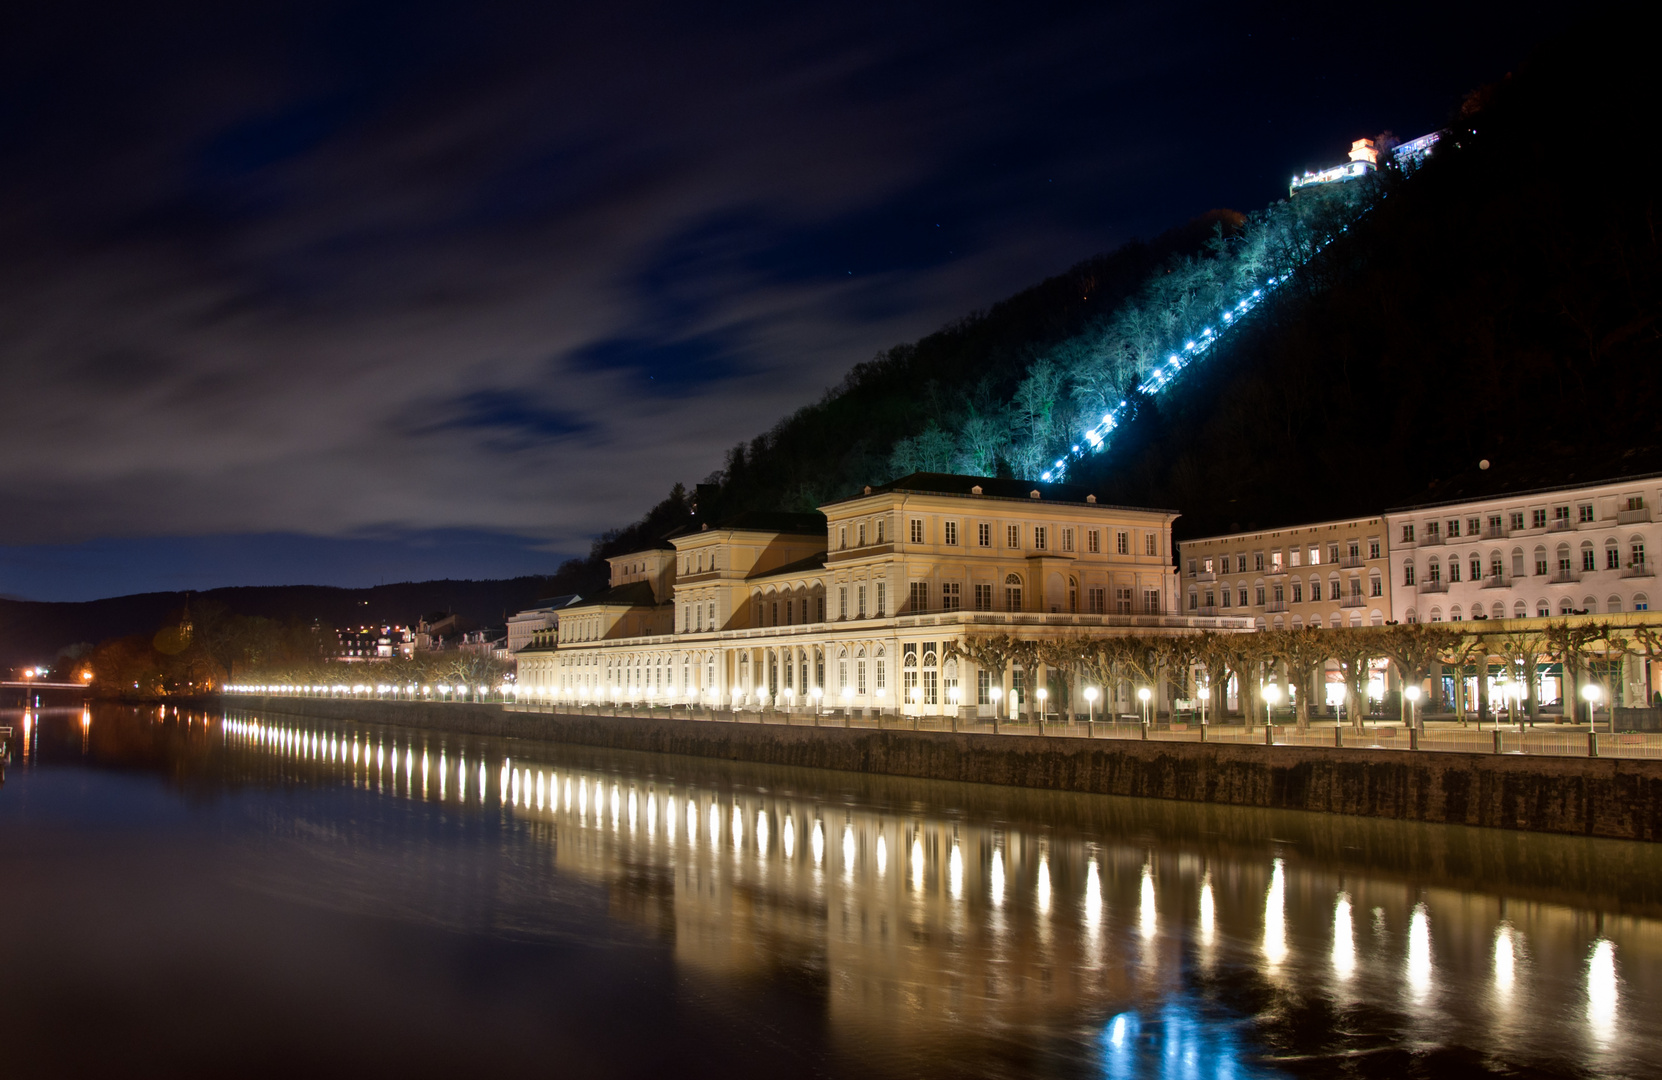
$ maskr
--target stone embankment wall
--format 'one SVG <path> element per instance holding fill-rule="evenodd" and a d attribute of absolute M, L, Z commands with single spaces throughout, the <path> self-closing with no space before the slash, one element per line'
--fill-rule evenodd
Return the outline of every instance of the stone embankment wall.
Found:
<path fill-rule="evenodd" d="M 240 698 L 226 703 L 266 712 L 545 740 L 622 750 L 668 753 L 776 765 L 1080 792 L 1651 841 L 1662 840 L 1662 761 L 1113 740 L 860 729 L 810 728 L 719 722 L 517 713 L 492 705 Z"/>

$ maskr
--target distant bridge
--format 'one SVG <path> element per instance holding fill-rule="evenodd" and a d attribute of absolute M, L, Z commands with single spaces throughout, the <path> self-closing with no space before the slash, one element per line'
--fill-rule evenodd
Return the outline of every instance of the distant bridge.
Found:
<path fill-rule="evenodd" d="M 6 687 L 48 689 L 63 689 L 84 690 L 88 687 L 82 683 L 62 683 L 46 682 L 35 680 L 15 680 L 11 681 L 0 681 L 0 687 Z"/>

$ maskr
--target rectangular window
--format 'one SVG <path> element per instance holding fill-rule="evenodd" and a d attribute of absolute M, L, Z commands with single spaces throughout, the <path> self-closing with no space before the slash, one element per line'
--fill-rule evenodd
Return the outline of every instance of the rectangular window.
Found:
<path fill-rule="evenodd" d="M 1159 590 L 1144 590 L 1144 613 L 1150 615 L 1161 615 L 1161 595 Z"/>
<path fill-rule="evenodd" d="M 1293 582 L 1291 590 L 1291 598 L 1293 603 L 1302 603 L 1302 583 L 1298 582 Z"/>
<path fill-rule="evenodd" d="M 1381 556 L 1381 543 L 1377 540 L 1369 540 L 1369 559 L 1379 559 Z"/>
<path fill-rule="evenodd" d="M 973 585 L 975 610 L 985 612 L 993 610 L 992 603 L 993 586 L 989 583 L 984 584 L 977 584 Z"/>
<path fill-rule="evenodd" d="M 856 610 L 858 619 L 866 617 L 866 585 L 860 583 L 856 590 Z"/>
<path fill-rule="evenodd" d="M 1546 528 L 1546 512 L 1544 508 L 1531 510 L 1531 528 Z"/>
<path fill-rule="evenodd" d="M 923 704 L 928 705 L 938 704 L 938 685 L 937 680 L 938 672 L 934 669 L 926 669 L 922 672 L 923 684 Z"/>
<path fill-rule="evenodd" d="M 1583 523 L 1588 523 L 1594 521 L 1594 509 L 1593 504 L 1580 504 L 1578 507 L 1578 522 Z"/>
<path fill-rule="evenodd" d="M 1429 564 L 1427 574 L 1427 579 L 1429 583 L 1438 583 L 1441 579 L 1441 564 L 1434 560 Z M 1458 580 L 1458 562 L 1451 562 L 1451 580 Z"/>
<path fill-rule="evenodd" d="M 1382 579 L 1378 577 L 1370 577 L 1370 595 L 1375 598 L 1382 597 Z"/>
<path fill-rule="evenodd" d="M 990 673 L 984 670 L 978 670 L 976 677 L 977 693 L 976 704 L 981 705 L 990 705 L 991 701 L 990 692 L 991 685 L 990 678 Z"/>
<path fill-rule="evenodd" d="M 1350 596 L 1354 599 L 1358 599 L 1362 596 L 1361 585 L 1361 580 L 1357 577 L 1350 578 Z"/>
<path fill-rule="evenodd" d="M 1606 568 L 1613 570 L 1620 569 L 1620 560 L 1619 549 L 1613 546 L 1606 549 L 1606 553 L 1607 557 L 1606 561 L 1607 565 Z"/>
<path fill-rule="evenodd" d="M 1061 550 L 1064 552 L 1074 552 L 1074 529 L 1070 527 L 1066 527 L 1061 530 Z"/>
<path fill-rule="evenodd" d="M 1005 611 L 1010 612 L 1020 612 L 1022 608 L 1022 588 L 1020 584 L 1007 582 L 1005 589 Z"/>
<path fill-rule="evenodd" d="M 991 547 L 991 525 L 988 523 L 981 523 L 977 525 L 978 533 L 978 546 L 983 547 Z"/>
<path fill-rule="evenodd" d="M 716 609 L 716 605 L 713 601 L 708 604 L 708 625 L 711 630 L 717 629 Z"/>
<path fill-rule="evenodd" d="M 1119 555 L 1129 555 L 1129 533 L 1125 531 L 1116 531 L 1116 553 Z"/>
<path fill-rule="evenodd" d="M 886 612 L 886 583 L 879 581 L 875 587 L 875 615 L 880 618 L 885 616 Z"/>
<path fill-rule="evenodd" d="M 945 582 L 942 586 L 942 611 L 956 611 L 961 609 L 961 602 L 960 583 L 954 582 Z"/>
<path fill-rule="evenodd" d="M 1248 593 L 1246 588 L 1243 587 L 1238 590 L 1238 606 L 1247 606 L 1248 602 Z"/>
<path fill-rule="evenodd" d="M 924 525 L 923 520 L 913 518 L 910 523 L 910 542 L 913 544 L 922 544 L 924 541 Z"/>
<path fill-rule="evenodd" d="M 1006 546 L 1012 549 L 1016 549 L 1020 547 L 1020 533 L 1019 526 L 1015 525 L 1008 525 L 1006 528 Z"/>
<path fill-rule="evenodd" d="M 1254 592 L 1254 603 L 1258 606 L 1263 606 L 1266 601 L 1265 586 L 1256 586 Z"/>
<path fill-rule="evenodd" d="M 1289 566 L 1294 567 L 1300 567 L 1303 553 L 1297 547 L 1289 549 Z"/>
<path fill-rule="evenodd" d="M 867 693 L 867 661 L 864 659 L 857 659 L 856 664 L 856 683 L 855 690 L 856 694 L 863 696 Z"/>
<path fill-rule="evenodd" d="M 1322 600 L 1322 587 L 1319 580 L 1312 580 L 1310 584 L 1310 598 L 1312 602 L 1318 602 Z"/>
<path fill-rule="evenodd" d="M 1197 573 L 1198 563 L 1196 559 L 1191 558 L 1187 562 L 1187 569 L 1189 576 L 1194 577 Z"/>
<path fill-rule="evenodd" d="M 878 518 L 876 521 L 876 528 L 875 537 L 876 543 L 881 544 L 885 542 L 885 518 Z"/>
<path fill-rule="evenodd" d="M 1215 606 L 1215 592 L 1208 590 L 1205 594 L 1205 606 L 1208 608 Z M 1298 600 L 1299 596 L 1299 588 L 1296 584 L 1294 590 L 1294 601 Z"/>
<path fill-rule="evenodd" d="M 839 608 L 838 615 L 839 619 L 846 620 L 848 616 L 848 590 L 846 586 L 841 586 L 839 589 Z"/>
<path fill-rule="evenodd" d="M 1285 586 L 1279 583 L 1272 587 L 1272 594 L 1274 602 L 1279 603 L 1286 603 Z"/>
<path fill-rule="evenodd" d="M 880 693 L 886 689 L 886 661 L 879 657 L 875 662 L 875 689 Z"/>
<path fill-rule="evenodd" d="M 1254 553 L 1254 570 L 1261 573 L 1265 568 L 1265 562 L 1263 553 Z"/>
<path fill-rule="evenodd" d="M 928 583 L 920 581 L 910 583 L 910 598 L 909 611 L 914 613 L 928 611 Z"/>
<path fill-rule="evenodd" d="M 1087 531 L 1087 552 L 1093 554 L 1101 554 L 1101 547 L 1100 530 L 1092 530 Z"/>
<path fill-rule="evenodd" d="M 1197 592 L 1190 592 L 1188 595 L 1188 606 L 1191 611 L 1197 610 L 1199 606 L 1199 597 Z"/>
<path fill-rule="evenodd" d="M 1402 542 L 1407 543 L 1415 543 L 1415 526 L 1411 523 L 1402 525 Z"/>
<path fill-rule="evenodd" d="M 1479 518 L 1473 517 L 1467 519 L 1467 535 L 1475 537 L 1480 535 L 1481 522 Z M 1496 521 L 1498 525 L 1498 519 Z"/>
<path fill-rule="evenodd" d="M 1425 534 L 1430 542 L 1438 538 L 1440 529 L 1440 522 L 1436 521 L 1429 521 L 1425 523 Z M 1455 527 L 1458 528 L 1458 522 L 1454 522 Z"/>
<path fill-rule="evenodd" d="M 847 549 L 847 537 L 848 531 L 846 526 L 839 527 L 839 549 Z"/>
<path fill-rule="evenodd" d="M 1490 577 L 1498 581 L 1504 577 L 1504 565 L 1500 556 L 1496 555 L 1491 558 L 1490 567 Z"/>
<path fill-rule="evenodd" d="M 957 546 L 958 542 L 958 522 L 949 520 L 944 523 L 944 543 L 949 546 Z"/>
<path fill-rule="evenodd" d="M 1630 547 L 1630 559 L 1629 566 L 1636 568 L 1642 568 L 1645 564 L 1645 551 L 1643 543 L 1633 543 Z"/>
<path fill-rule="evenodd" d="M 1521 531 L 1524 527 L 1524 516 L 1522 512 L 1510 512 L 1507 516 L 1510 531 Z M 1498 525 L 1499 520 L 1498 516 L 1490 520 Z"/>
<path fill-rule="evenodd" d="M 1088 593 L 1089 613 L 1098 615 L 1105 614 L 1105 589 L 1098 587 L 1090 587 Z"/>
<path fill-rule="evenodd" d="M 1447 537 L 1451 539 L 1460 537 L 1461 533 L 1461 521 L 1458 519 L 1450 519 L 1447 523 Z M 1434 535 L 1435 521 L 1428 526 L 1428 535 Z"/>
<path fill-rule="evenodd" d="M 1033 531 L 1034 539 L 1034 549 L 1042 551 L 1047 549 L 1048 531 L 1046 527 L 1042 526 L 1035 526 Z"/>
<path fill-rule="evenodd" d="M 1158 535 L 1153 532 L 1145 533 L 1145 555 L 1152 556 L 1156 556 L 1159 554 L 1158 545 Z"/>
<path fill-rule="evenodd" d="M 1555 524 L 1567 524 L 1569 521 L 1569 505 L 1562 505 L 1553 508 Z"/>
<path fill-rule="evenodd" d="M 1582 571 L 1592 571 L 1596 569 L 1596 562 L 1595 553 L 1592 548 L 1587 548 L 1582 550 Z"/>
<path fill-rule="evenodd" d="M 1231 607 L 1233 594 L 1232 589 L 1226 587 L 1221 590 L 1221 607 L 1226 608 Z"/>
<path fill-rule="evenodd" d="M 1328 563 L 1335 564 L 1339 562 L 1339 546 L 1336 544 L 1330 544 L 1328 548 Z M 1312 565 L 1315 565 L 1313 559 Z"/>
<path fill-rule="evenodd" d="M 1280 573 L 1282 569 L 1283 552 L 1277 551 L 1271 553 L 1271 571 L 1275 573 Z"/>
<path fill-rule="evenodd" d="M 1626 509 L 1630 511 L 1640 510 L 1644 508 L 1644 501 L 1642 496 L 1629 496 L 1626 500 Z"/>
<path fill-rule="evenodd" d="M 1535 561 L 1535 573 L 1539 576 L 1545 576 L 1548 572 L 1548 564 L 1545 556 L 1538 556 Z"/>
<path fill-rule="evenodd" d="M 857 546 L 862 547 L 866 546 L 866 523 L 860 523 L 857 528 Z"/>
<path fill-rule="evenodd" d="M 1474 582 L 1480 581 L 1482 577 L 1482 565 L 1480 560 L 1474 557 L 1469 561 L 1470 580 Z"/>
<path fill-rule="evenodd" d="M 1558 559 L 1558 570 L 1561 575 L 1567 575 L 1571 573 L 1572 567 L 1571 561 L 1567 553 L 1562 555 Z"/>
<path fill-rule="evenodd" d="M 1452 559 L 1449 564 L 1449 582 L 1458 584 L 1461 580 L 1461 562 L 1457 559 Z M 1428 579 L 1434 582 L 1439 579 L 1440 572 L 1438 564 L 1433 563 L 1428 572 Z"/>
<path fill-rule="evenodd" d="M 1416 585 L 1414 567 L 1412 563 L 1408 563 L 1404 565 L 1404 580 L 1403 582 L 1405 586 L 1412 586 Z"/>

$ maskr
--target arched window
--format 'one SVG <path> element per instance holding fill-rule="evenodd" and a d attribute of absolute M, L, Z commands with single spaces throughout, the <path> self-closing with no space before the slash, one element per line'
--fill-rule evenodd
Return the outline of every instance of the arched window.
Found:
<path fill-rule="evenodd" d="M 1595 548 L 1590 540 L 1583 540 L 1580 545 L 1580 570 L 1585 573 L 1597 570 Z"/>
<path fill-rule="evenodd" d="M 1582 603 L 1582 607 L 1586 614 L 1597 614 L 1598 610 L 1598 602 L 1595 596 L 1586 596 Z"/>
<path fill-rule="evenodd" d="M 1459 622 L 1463 620 L 1462 609 L 1460 605 L 1453 605 L 1450 610 L 1449 619 L 1452 622 Z"/>
<path fill-rule="evenodd" d="M 1575 607 L 1568 598 L 1561 598 L 1559 605 L 1559 614 L 1563 616 L 1567 616 L 1571 614 Z"/>
<path fill-rule="evenodd" d="M 1313 615 L 1310 619 L 1309 624 L 1310 628 L 1315 629 L 1321 629 L 1323 626 L 1323 621 L 1321 616 L 1317 615 Z"/>
<path fill-rule="evenodd" d="M 1011 573 L 1005 577 L 1005 589 L 1006 611 L 1011 612 L 1019 612 L 1023 610 L 1022 601 L 1022 580 L 1019 574 Z"/>
<path fill-rule="evenodd" d="M 1370 625 L 1377 627 L 1382 626 L 1384 622 L 1382 612 L 1377 609 L 1373 609 L 1370 614 Z"/>
<path fill-rule="evenodd" d="M 1611 614 L 1620 613 L 1622 609 L 1622 601 L 1619 595 L 1610 595 L 1606 602 L 1606 612 Z"/>
<path fill-rule="evenodd" d="M 1646 594 L 1638 593 L 1633 597 L 1633 611 L 1648 611 L 1648 598 Z"/>
<path fill-rule="evenodd" d="M 1068 591 L 1068 612 L 1073 613 L 1078 613 L 1078 579 L 1074 576 L 1069 576 L 1067 585 Z M 1191 596 L 1191 607 L 1196 606 Z"/>
<path fill-rule="evenodd" d="M 1442 612 L 1440 608 L 1434 607 L 1430 612 L 1429 621 L 1433 623 L 1438 623 L 1442 621 Z"/>
<path fill-rule="evenodd" d="M 1551 613 L 1551 609 L 1550 602 L 1544 598 L 1540 598 L 1536 604 L 1536 613 L 1537 617 L 1544 618 L 1550 617 Z"/>
<path fill-rule="evenodd" d="M 1527 617 L 1527 606 L 1525 602 L 1521 600 L 1517 600 L 1514 604 L 1514 610 L 1513 614 L 1515 618 L 1523 618 Z"/>
<path fill-rule="evenodd" d="M 1414 624 L 1419 621 L 1417 611 L 1412 608 L 1407 610 L 1405 617 L 1405 621 L 1410 624 Z"/>
<path fill-rule="evenodd" d="M 1504 603 L 1497 601 L 1491 605 L 1491 617 L 1498 620 L 1505 618 L 1505 608 Z"/>

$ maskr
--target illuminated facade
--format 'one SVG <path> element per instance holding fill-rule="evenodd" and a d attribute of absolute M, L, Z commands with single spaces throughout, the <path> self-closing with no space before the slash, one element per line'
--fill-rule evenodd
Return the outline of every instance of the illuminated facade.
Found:
<path fill-rule="evenodd" d="M 1386 512 L 1393 566 L 1392 600 L 1401 620 L 1427 622 L 1559 616 L 1582 613 L 1600 615 L 1648 610 L 1656 587 L 1654 561 L 1649 558 L 1662 540 L 1653 510 L 1662 498 L 1662 475 L 1406 508 Z"/>
<path fill-rule="evenodd" d="M 946 655 L 946 645 L 972 636 L 1010 633 L 1034 640 L 1097 633 L 1249 628 L 1247 619 L 1183 611 L 1171 554 L 1172 512 L 1103 505 L 1077 486 L 918 473 L 822 507 L 820 516 L 752 516 L 671 536 L 666 547 L 614 558 L 610 590 L 565 609 L 558 632 L 541 632 L 520 655 L 519 692 L 523 700 L 572 703 L 620 701 L 806 709 L 815 703 L 889 712 L 992 716 L 996 699 L 1020 709 L 1024 694 L 1012 672 L 990 673 Z"/>
<path fill-rule="evenodd" d="M 1434 132 L 1399 145 L 1383 139 L 1384 145 L 1371 138 L 1362 138 L 1353 141 L 1347 161 L 1323 170 L 1295 175 L 1290 182 L 1289 195 L 1296 195 L 1302 189 L 1347 181 L 1364 176 L 1377 170 L 1381 153 L 1388 153 L 1400 168 L 1409 169 L 1417 167 L 1429 153 L 1439 139 L 1439 133 Z"/>
<path fill-rule="evenodd" d="M 1387 522 L 1381 515 L 1267 530 L 1256 530 L 1182 542 L 1180 565 L 1185 610 L 1201 614 L 1223 614 L 1251 618 L 1256 628 L 1326 628 L 1379 625 L 1393 619 Z"/>

